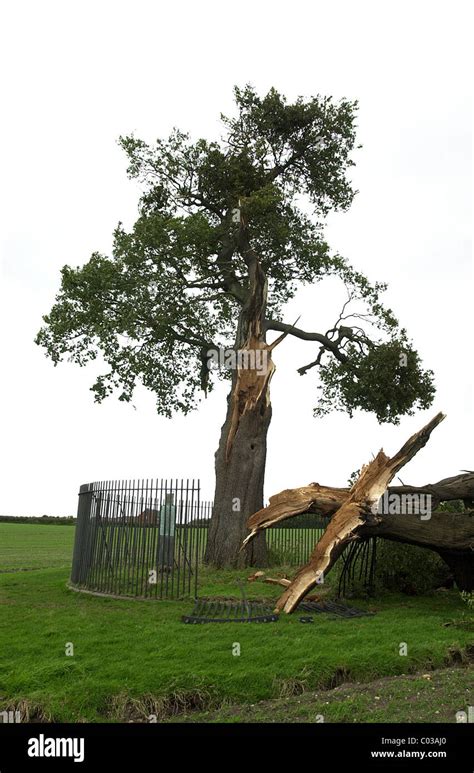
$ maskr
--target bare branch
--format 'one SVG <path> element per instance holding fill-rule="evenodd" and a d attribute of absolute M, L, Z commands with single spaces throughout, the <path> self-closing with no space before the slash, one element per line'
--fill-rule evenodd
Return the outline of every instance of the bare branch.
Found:
<path fill-rule="evenodd" d="M 347 361 L 347 356 L 340 349 L 338 345 L 342 340 L 345 334 L 339 337 L 336 341 L 332 341 L 328 336 L 320 333 L 305 331 L 292 325 L 275 320 L 265 320 L 264 326 L 266 330 L 272 330 L 282 332 L 307 341 L 315 341 L 320 343 L 324 349 L 329 351 L 341 362 Z M 350 330 L 350 328 L 341 328 L 341 331 L 345 331 Z"/>

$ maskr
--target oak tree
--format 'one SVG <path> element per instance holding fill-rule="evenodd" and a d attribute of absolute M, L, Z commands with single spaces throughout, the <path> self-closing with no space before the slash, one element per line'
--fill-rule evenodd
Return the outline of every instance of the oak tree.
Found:
<path fill-rule="evenodd" d="M 431 405 L 434 390 L 431 370 L 424 370 L 406 332 L 380 300 L 385 284 L 371 282 L 341 255 L 332 252 L 323 235 L 324 220 L 330 211 L 347 210 L 355 195 L 349 177 L 356 145 L 356 102 L 323 96 L 289 102 L 273 87 L 263 98 L 249 85 L 234 89 L 235 115 L 222 118 L 224 135 L 218 140 L 195 139 L 178 129 L 151 145 L 133 136 L 119 138 L 128 159 L 128 174 L 143 184 L 138 219 L 130 232 L 118 223 L 110 256 L 94 253 L 83 266 L 62 268 L 60 291 L 36 339 L 56 364 L 66 357 L 82 366 L 100 356 L 107 367 L 91 387 L 98 402 L 115 392 L 120 400 L 130 401 L 137 382 L 154 391 L 158 413 L 166 416 L 195 409 L 201 396 L 210 392 L 218 379 L 229 379 L 227 410 L 215 459 L 216 481 L 214 508 L 207 546 L 207 560 L 217 566 L 265 563 L 266 547 L 261 534 L 239 553 L 248 516 L 262 508 L 267 436 L 272 413 L 268 386 L 274 369 L 273 350 L 283 336 L 308 341 L 309 356 L 298 372 L 315 374 L 315 413 L 318 417 L 332 410 L 374 412 L 379 421 L 397 423 L 400 417 Z M 346 299 L 329 330 L 309 330 L 286 319 L 285 306 L 302 285 L 311 285 L 317 305 L 320 281 L 335 276 L 345 285 Z M 232 362 L 215 354 L 234 352 L 236 368 L 215 367 L 215 363 Z"/>

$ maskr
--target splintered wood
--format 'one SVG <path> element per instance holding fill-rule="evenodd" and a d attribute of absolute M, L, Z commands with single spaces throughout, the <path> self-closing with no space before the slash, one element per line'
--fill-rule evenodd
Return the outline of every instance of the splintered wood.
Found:
<path fill-rule="evenodd" d="M 282 519 L 311 510 L 324 514 L 334 513 L 321 538 L 316 545 L 307 564 L 301 568 L 277 602 L 276 611 L 292 612 L 301 600 L 331 568 L 348 543 L 359 538 L 360 529 L 369 526 L 375 526 L 381 519 L 377 512 L 377 504 L 395 475 L 427 442 L 433 430 L 444 418 L 444 414 L 438 413 L 426 426 L 412 436 L 391 459 L 381 450 L 371 462 L 363 467 L 358 479 L 350 490 L 325 487 L 315 483 L 298 489 L 286 490 L 270 498 L 269 505 L 251 516 L 247 524 L 251 532 L 245 543 L 254 537 L 260 530 L 271 526 Z"/>

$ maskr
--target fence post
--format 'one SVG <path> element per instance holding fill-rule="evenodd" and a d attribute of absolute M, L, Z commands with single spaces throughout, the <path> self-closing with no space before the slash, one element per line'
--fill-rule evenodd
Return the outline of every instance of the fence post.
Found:
<path fill-rule="evenodd" d="M 92 490 L 90 484 L 84 484 L 80 486 L 79 495 L 76 526 L 71 575 L 71 582 L 77 584 L 83 582 L 83 569 L 87 568 L 88 562 L 85 549 L 88 539 L 90 528 L 90 520 L 92 500 Z"/>

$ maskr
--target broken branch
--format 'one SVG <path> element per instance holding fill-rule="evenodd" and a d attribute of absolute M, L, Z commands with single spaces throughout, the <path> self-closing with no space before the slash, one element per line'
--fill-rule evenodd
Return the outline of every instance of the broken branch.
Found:
<path fill-rule="evenodd" d="M 360 529 L 365 526 L 375 526 L 381 519 L 376 512 L 376 505 L 395 475 L 427 442 L 433 430 L 444 418 L 444 414 L 438 413 L 428 424 L 410 438 L 391 459 L 381 449 L 372 462 L 363 467 L 358 479 L 350 490 L 322 487 L 315 483 L 300 489 L 288 490 L 271 498 L 269 506 L 250 517 L 248 525 L 252 530 L 246 542 L 260 529 L 292 515 L 306 511 L 317 502 L 327 509 L 339 501 L 339 506 L 314 550 L 307 565 L 301 568 L 277 603 L 276 611 L 292 612 L 302 598 L 315 586 L 322 575 L 328 572 L 349 542 L 360 537 Z"/>

